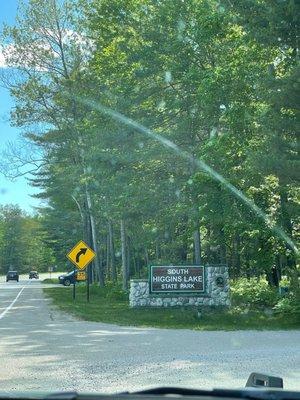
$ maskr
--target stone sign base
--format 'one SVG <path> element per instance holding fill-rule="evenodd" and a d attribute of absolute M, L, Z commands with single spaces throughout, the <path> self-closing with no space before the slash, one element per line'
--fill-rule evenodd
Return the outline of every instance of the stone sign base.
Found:
<path fill-rule="evenodd" d="M 149 281 L 146 279 L 132 279 L 130 282 L 130 292 L 129 299 L 131 307 L 161 307 L 184 306 L 230 306 L 228 266 L 205 266 L 205 292 L 197 295 L 195 293 L 187 294 L 166 293 L 162 294 L 150 294 L 149 289 Z"/>

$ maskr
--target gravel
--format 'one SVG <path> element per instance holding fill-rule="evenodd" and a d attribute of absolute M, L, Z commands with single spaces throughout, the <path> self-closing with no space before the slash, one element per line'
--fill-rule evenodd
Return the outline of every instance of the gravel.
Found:
<path fill-rule="evenodd" d="M 183 386 L 201 388 L 226 387 L 243 387 L 250 373 L 255 371 L 284 377 L 284 385 L 286 389 L 300 389 L 300 331 L 243 331 L 227 332 L 213 331 L 201 332 L 186 330 L 122 327 L 99 323 L 80 321 L 66 314 L 56 311 L 43 294 L 40 283 L 23 280 L 18 283 L 0 283 L 0 314 L 14 299 L 24 285 L 25 288 L 15 304 L 0 321 L 0 352 L 1 368 L 0 391 L 51 391 L 72 390 L 107 393 L 164 385 Z"/>

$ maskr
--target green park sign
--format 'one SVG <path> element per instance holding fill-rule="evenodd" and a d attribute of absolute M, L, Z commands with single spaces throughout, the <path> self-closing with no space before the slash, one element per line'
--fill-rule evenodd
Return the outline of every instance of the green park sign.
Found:
<path fill-rule="evenodd" d="M 204 274 L 204 266 L 150 266 L 150 277 L 149 288 L 150 293 L 202 293 L 205 291 Z"/>

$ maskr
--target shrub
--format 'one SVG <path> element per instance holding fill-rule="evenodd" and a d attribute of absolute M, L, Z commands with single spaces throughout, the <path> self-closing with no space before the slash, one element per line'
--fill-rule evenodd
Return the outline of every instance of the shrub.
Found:
<path fill-rule="evenodd" d="M 105 287 L 100 288 L 97 284 L 92 284 L 90 287 L 90 291 L 91 295 L 96 295 L 96 296 L 101 298 L 119 301 L 128 301 L 128 297 L 129 295 L 128 291 L 124 291 L 121 284 L 117 283 L 109 282 L 107 282 L 105 286 Z"/>
<path fill-rule="evenodd" d="M 295 292 L 290 292 L 286 297 L 279 299 L 277 303 L 273 308 L 276 314 L 291 314 L 296 315 L 300 318 L 300 290 L 299 290 Z"/>
<path fill-rule="evenodd" d="M 283 276 L 280 281 L 280 286 L 283 287 L 289 287 L 290 285 L 290 280 L 287 276 Z"/>
<path fill-rule="evenodd" d="M 113 287 L 115 288 L 109 288 L 111 289 L 107 291 L 106 298 L 108 299 L 120 301 L 124 301 L 128 300 L 128 295 L 127 291 L 125 291 L 117 287 Z"/>
<path fill-rule="evenodd" d="M 124 291 L 122 288 L 122 284 L 120 283 L 111 282 L 107 282 L 105 288 L 105 297 L 108 299 L 120 301 L 124 301 L 128 300 L 129 293 L 127 292 L 129 291 Z"/>
<path fill-rule="evenodd" d="M 252 308 L 269 307 L 273 307 L 277 302 L 279 296 L 276 288 L 271 288 L 265 279 L 249 278 L 251 279 L 244 278 L 240 278 L 236 280 L 231 282 L 231 290 L 232 304 L 235 306 L 244 306 Z"/>

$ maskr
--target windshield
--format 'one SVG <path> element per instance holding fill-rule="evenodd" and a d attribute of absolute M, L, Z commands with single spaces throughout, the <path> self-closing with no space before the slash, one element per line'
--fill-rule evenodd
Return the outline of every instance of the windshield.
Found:
<path fill-rule="evenodd" d="M 299 1 L 236 0 L 11 0 L 1 4 L 0 83 L 0 358 L 5 368 L 1 371 L 0 392 L 69 391 L 111 393 L 160 386 L 177 386 L 202 389 L 243 387 L 252 371 L 283 378 L 285 389 L 300 390 L 299 187 Z"/>

